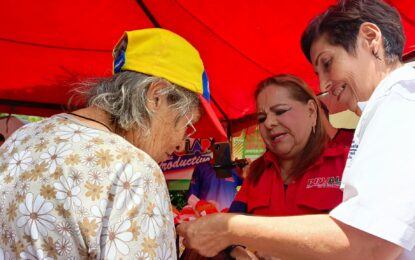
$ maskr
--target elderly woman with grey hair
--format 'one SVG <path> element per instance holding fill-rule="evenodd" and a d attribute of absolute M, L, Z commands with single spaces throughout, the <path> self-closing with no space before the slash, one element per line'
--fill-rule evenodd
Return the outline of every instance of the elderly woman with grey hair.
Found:
<path fill-rule="evenodd" d="M 185 139 L 196 131 L 194 124 L 202 117 L 209 121 L 219 136 L 225 136 L 216 117 L 211 116 L 213 112 L 202 95 L 208 96 L 207 80 L 202 62 L 196 49 L 180 36 L 163 29 L 146 29 L 126 33 L 114 51 L 114 76 L 94 83 L 86 96 L 88 107 L 71 112 L 60 114 L 25 126 L 14 133 L 0 149 L 0 192 L 2 196 L 0 205 L 1 235 L 4 239 L 0 240 L 0 258 L 77 258 L 112 259 L 127 258 L 176 259 L 174 223 L 166 183 L 157 162 L 166 160 Z"/>

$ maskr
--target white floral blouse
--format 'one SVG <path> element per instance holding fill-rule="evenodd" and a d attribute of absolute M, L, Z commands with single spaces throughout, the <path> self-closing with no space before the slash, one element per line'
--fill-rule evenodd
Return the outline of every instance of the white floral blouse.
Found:
<path fill-rule="evenodd" d="M 13 134 L 0 149 L 0 259 L 176 259 L 175 234 L 170 202 L 164 176 L 156 162 L 148 155 L 135 147 L 118 135 L 86 126 L 68 114 L 60 114 L 50 118 L 24 126 Z"/>

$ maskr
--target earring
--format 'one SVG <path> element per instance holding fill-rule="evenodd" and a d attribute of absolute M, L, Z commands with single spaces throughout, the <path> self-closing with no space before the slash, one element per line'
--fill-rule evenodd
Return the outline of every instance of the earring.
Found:
<path fill-rule="evenodd" d="M 313 124 L 312 129 L 312 133 L 315 134 L 315 126 Z"/>
<path fill-rule="evenodd" d="M 374 50 L 372 50 L 372 55 L 377 59 L 381 61 L 381 59 L 378 54 L 376 51 L 376 54 Z"/>

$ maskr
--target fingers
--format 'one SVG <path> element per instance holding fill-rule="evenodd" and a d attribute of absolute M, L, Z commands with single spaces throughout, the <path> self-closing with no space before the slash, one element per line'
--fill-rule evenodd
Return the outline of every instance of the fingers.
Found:
<path fill-rule="evenodd" d="M 249 255 L 250 259 L 255 260 L 259 260 L 259 259 L 256 255 L 256 254 L 247 249 L 246 250 L 247 254 Z"/>
<path fill-rule="evenodd" d="M 188 223 L 182 223 L 176 226 L 176 231 L 179 236 L 183 237 L 182 244 L 187 248 L 191 248 L 188 232 Z"/>
<path fill-rule="evenodd" d="M 185 248 L 189 248 L 190 249 L 191 248 L 187 239 L 183 239 L 182 242 Z"/>
<path fill-rule="evenodd" d="M 176 231 L 180 236 L 185 237 L 187 228 L 187 223 L 180 223 L 182 224 L 178 224 L 176 227 Z"/>
<path fill-rule="evenodd" d="M 216 229 L 218 225 L 218 222 L 212 220 L 218 220 L 216 219 L 222 215 L 213 214 L 198 219 L 191 222 L 186 222 L 179 224 L 176 228 L 177 234 L 183 237 L 183 244 L 186 248 L 195 249 L 198 253 L 207 257 L 212 257 L 216 255 L 228 245 L 224 240 L 220 238 Z"/>

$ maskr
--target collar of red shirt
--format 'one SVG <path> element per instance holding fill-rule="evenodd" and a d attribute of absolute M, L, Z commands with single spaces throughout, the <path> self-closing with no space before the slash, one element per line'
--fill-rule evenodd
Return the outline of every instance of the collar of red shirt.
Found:
<path fill-rule="evenodd" d="M 331 157 L 336 157 L 342 154 L 344 154 L 347 156 L 349 149 L 348 147 L 330 142 L 325 145 L 325 149 L 322 154 L 317 160 L 311 167 L 314 167 L 319 165 L 323 163 L 326 158 Z M 279 166 L 278 159 L 277 155 L 272 152 L 268 150 L 267 150 L 264 155 L 263 154 L 265 160 L 266 166 L 267 166 L 273 162 L 276 167 L 280 168 Z"/>

